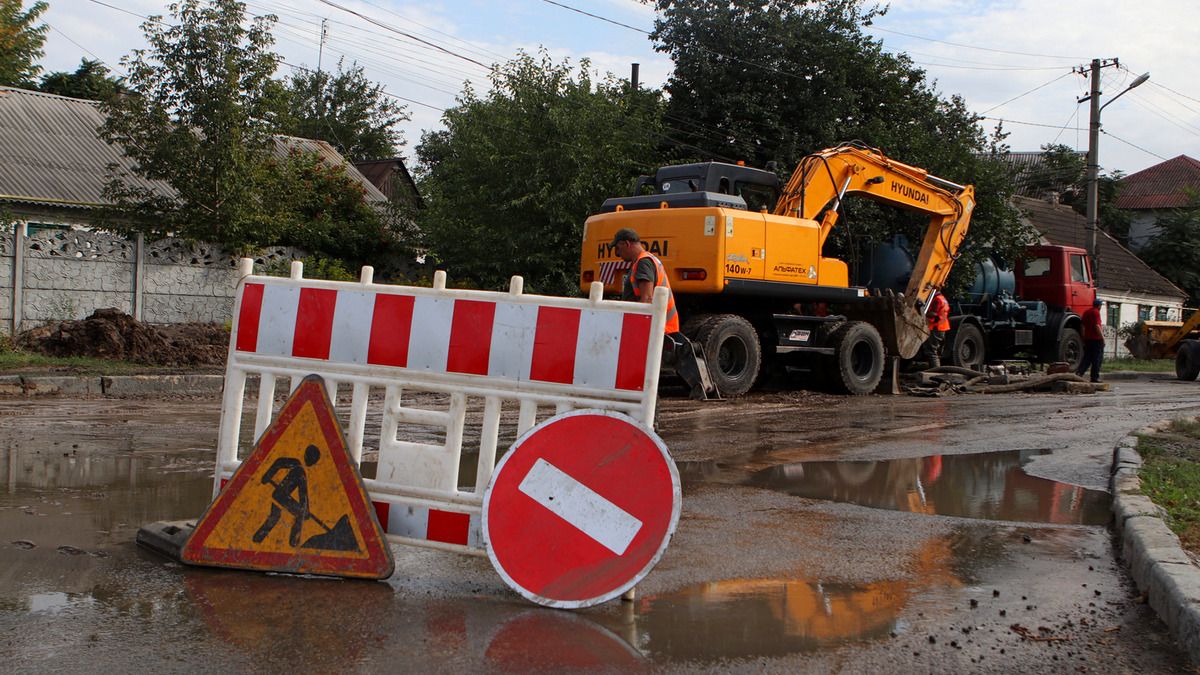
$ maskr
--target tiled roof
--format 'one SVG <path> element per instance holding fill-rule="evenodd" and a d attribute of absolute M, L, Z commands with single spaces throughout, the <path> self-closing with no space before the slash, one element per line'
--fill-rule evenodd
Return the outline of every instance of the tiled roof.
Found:
<path fill-rule="evenodd" d="M 1098 286 L 1101 291 L 1140 293 L 1171 297 L 1186 298 L 1187 294 L 1151 268 L 1139 258 L 1103 231 L 1097 231 Z M 1085 218 L 1077 213 L 1071 207 L 1030 198 L 1017 196 L 1012 199 L 1014 204 L 1049 244 L 1088 248 L 1088 235 Z"/>
<path fill-rule="evenodd" d="M 135 186 L 150 189 L 161 195 L 174 196 L 174 191 L 166 182 L 142 179 L 131 171 L 132 162 L 123 157 L 119 149 L 100 139 L 96 132 L 105 118 L 96 102 L 7 87 L 0 87 L 0 185 L 0 201 L 89 209 L 107 205 L 102 193 L 110 164 L 116 164 L 129 174 L 128 180 Z M 347 172 L 362 184 L 368 202 L 384 202 L 388 198 L 326 142 L 285 136 L 276 136 L 275 156 L 283 157 L 291 150 L 318 153 L 327 164 L 345 164 Z"/>
<path fill-rule="evenodd" d="M 101 196 L 109 164 L 116 164 L 129 171 L 131 164 L 117 149 L 97 137 L 96 130 L 105 119 L 97 103 L 8 87 L 0 87 L 0 180 L 0 200 L 85 208 L 94 208 L 109 203 Z M 166 183 L 131 176 L 131 184 L 165 195 L 175 194 Z"/>
<path fill-rule="evenodd" d="M 1114 206 L 1124 209 L 1156 209 L 1179 208 L 1187 205 L 1190 198 L 1188 192 L 1189 188 L 1193 193 L 1200 193 L 1200 161 L 1184 155 L 1174 158 L 1147 168 L 1123 178 L 1119 183 L 1120 190 Z"/>

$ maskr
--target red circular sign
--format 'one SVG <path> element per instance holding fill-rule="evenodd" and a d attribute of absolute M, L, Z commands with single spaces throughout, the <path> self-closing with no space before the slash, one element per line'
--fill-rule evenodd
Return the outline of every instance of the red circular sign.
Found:
<path fill-rule="evenodd" d="M 618 597 L 645 576 L 663 554 L 679 518 L 681 495 L 677 468 L 659 437 L 624 414 L 597 410 L 581 410 L 553 417 L 521 436 L 498 465 L 484 496 L 482 526 L 488 554 L 501 578 L 524 597 L 540 604 L 562 608 L 585 608 Z"/>

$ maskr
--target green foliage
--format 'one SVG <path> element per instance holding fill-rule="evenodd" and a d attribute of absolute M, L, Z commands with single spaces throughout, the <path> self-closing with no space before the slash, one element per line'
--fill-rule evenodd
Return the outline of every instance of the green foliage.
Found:
<path fill-rule="evenodd" d="M 1042 145 L 1042 165 L 1021 179 L 1021 191 L 1028 196 L 1039 198 L 1049 192 L 1057 193 L 1061 203 L 1071 206 L 1080 215 L 1087 216 L 1087 160 L 1072 148 L 1061 144 Z M 1097 179 L 1097 196 L 1098 220 L 1100 228 L 1123 243 L 1127 243 L 1132 217 L 1131 211 L 1116 208 L 1115 203 L 1124 174 L 1118 170 L 1110 173 L 1101 173 Z"/>
<path fill-rule="evenodd" d="M 574 73 L 568 63 L 554 64 L 543 52 L 538 59 L 526 54 L 495 69 L 490 92 L 481 99 L 470 87 L 442 118 L 447 130 L 426 134 L 417 150 L 422 166 L 421 185 L 427 204 L 420 221 L 430 251 L 456 281 L 466 277 L 486 288 L 504 288 L 512 274 L 523 275 L 529 291 L 559 294 L 576 293 L 583 221 L 608 197 L 625 193 L 632 177 L 652 170 L 661 160 L 656 151 L 660 98 L 656 91 L 631 94 L 627 84 L 613 79 L 593 83 L 585 60 Z"/>
<path fill-rule="evenodd" d="M 398 123 L 410 119 L 404 108 L 385 96 L 382 86 L 371 82 L 364 76 L 362 66 L 354 63 L 349 70 L 344 70 L 340 60 L 336 74 L 320 71 L 302 70 L 294 74 L 285 87 L 286 109 L 280 122 L 280 131 L 293 136 L 323 140 L 330 143 L 344 156 L 353 161 L 394 157 L 403 142 L 400 133 L 393 127 Z"/>
<path fill-rule="evenodd" d="M 1193 552 L 1200 552 L 1200 420 L 1175 420 L 1167 430 L 1154 434 L 1140 436 L 1138 449 L 1145 462 L 1139 472 L 1143 492 L 1167 512 L 1167 523 L 1180 538 L 1185 548 Z"/>
<path fill-rule="evenodd" d="M 0 355 L 7 354 L 14 352 L 15 348 L 12 337 L 9 335 L 0 335 Z"/>
<path fill-rule="evenodd" d="M 1122 371 L 1168 373 L 1174 373 L 1174 359 L 1141 359 L 1121 357 L 1123 358 L 1104 359 L 1103 366 L 1104 371 Z"/>
<path fill-rule="evenodd" d="M 35 89 L 35 81 L 42 68 L 36 63 L 43 55 L 43 47 L 48 24 L 35 25 L 37 18 L 49 8 L 47 2 L 40 0 L 33 3 L 27 11 L 22 11 L 23 0 L 0 0 L 0 85 Z"/>
<path fill-rule="evenodd" d="M 316 256 L 309 256 L 301 259 L 304 266 L 303 270 L 304 278 L 337 281 L 354 281 L 359 278 L 347 269 L 344 263 L 340 260 Z M 261 273 L 268 276 L 290 277 L 291 260 L 277 259 L 263 269 Z"/>
<path fill-rule="evenodd" d="M 1157 220 L 1156 224 L 1161 230 L 1139 253 L 1139 257 L 1154 269 L 1189 294 L 1188 304 L 1192 306 L 1200 305 L 1200 197 L 1193 196 L 1192 203 L 1187 207 L 1174 210 Z"/>
<path fill-rule="evenodd" d="M 279 57 L 270 51 L 272 16 L 260 17 L 246 23 L 244 5 L 236 0 L 185 0 L 172 6 L 172 21 L 148 20 L 142 27 L 150 49 L 138 50 L 122 61 L 128 69 L 131 94 L 105 103 L 109 115 L 100 133 L 111 143 L 117 143 L 138 168 L 137 176 L 112 175 L 104 193 L 115 206 L 105 216 L 105 226 L 122 233 L 143 232 L 153 237 L 170 235 L 219 243 L 239 254 L 276 244 L 299 246 L 314 254 L 356 262 L 387 253 L 396 245 L 398 220 L 364 202 L 364 187 L 342 167 L 325 164 L 317 155 L 283 151 L 284 145 L 272 136 L 279 118 L 281 86 L 271 79 Z M 140 177 L 167 181 L 176 194 L 167 196 L 153 190 Z"/>
<path fill-rule="evenodd" d="M 75 98 L 102 101 L 107 101 L 124 90 L 123 81 L 119 78 L 110 77 L 110 71 L 99 61 L 85 59 L 81 60 L 80 65 L 73 74 L 62 71 L 49 73 L 43 76 L 39 88 L 43 92 Z"/>
<path fill-rule="evenodd" d="M 889 156 L 952 181 L 976 186 L 977 203 L 965 252 L 956 269 L 972 270 L 972 262 L 988 254 L 1011 260 L 1032 238 L 1008 203 L 1014 189 L 1010 169 L 996 157 L 1003 149 L 1001 131 L 989 144 L 960 96 L 943 97 L 907 55 L 890 54 L 862 29 L 887 10 L 858 0 L 797 1 L 793 0 L 655 0 L 658 17 L 652 37 L 676 64 L 666 88 L 670 96 L 667 112 L 670 137 L 684 141 L 673 150 L 679 158 L 740 160 L 763 167 L 771 160 L 784 167 L 793 167 L 803 155 L 856 138 L 881 149 Z M 920 241 L 925 226 L 891 210 L 868 207 L 851 208 L 833 235 L 836 253 L 853 256 L 865 242 L 879 241 L 894 233 L 905 233 L 911 241 Z"/>

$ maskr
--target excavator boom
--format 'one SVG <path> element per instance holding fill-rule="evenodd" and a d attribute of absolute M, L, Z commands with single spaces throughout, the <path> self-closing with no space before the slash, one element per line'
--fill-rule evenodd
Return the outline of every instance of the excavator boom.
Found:
<path fill-rule="evenodd" d="M 840 201 L 849 193 L 907 210 L 928 215 L 929 219 L 917 260 L 903 297 L 898 299 L 869 303 L 875 310 L 894 312 L 894 318 L 879 321 L 884 339 L 906 358 L 912 357 L 929 334 L 923 314 L 936 293 L 944 285 L 966 235 L 975 203 L 973 187 L 961 185 L 933 176 L 923 169 L 889 159 L 878 150 L 858 143 L 847 143 L 809 155 L 801 161 L 782 192 L 774 214 L 813 220 L 822 213 L 820 240 L 822 246 L 836 223 Z"/>

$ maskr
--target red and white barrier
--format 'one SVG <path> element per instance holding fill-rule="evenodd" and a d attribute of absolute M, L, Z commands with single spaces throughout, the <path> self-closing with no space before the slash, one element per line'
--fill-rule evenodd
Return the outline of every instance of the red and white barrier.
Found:
<path fill-rule="evenodd" d="M 230 477 L 244 455 L 267 427 L 275 410 L 275 387 L 282 377 L 294 388 L 306 374 L 323 376 L 340 415 L 348 417 L 348 449 L 355 461 L 361 461 L 365 443 L 379 451 L 376 478 L 364 480 L 385 531 L 395 541 L 482 554 L 480 522 L 483 495 L 494 472 L 504 404 L 516 405 L 515 437 L 551 415 L 582 408 L 618 411 L 651 426 L 654 415 L 666 303 L 665 291 L 646 304 L 602 300 L 602 284 L 594 283 L 588 299 L 524 295 L 520 277 L 514 277 L 508 293 L 445 289 L 445 273 L 436 273 L 433 289 L 372 284 L 373 269 L 365 267 L 359 283 L 302 279 L 302 264 L 293 262 L 291 278 L 251 276 L 252 260 L 242 260 L 244 278 L 237 293 L 225 385 L 214 492 Z M 459 485 L 464 438 L 478 439 L 478 465 L 472 486 Z M 442 394 L 448 402 L 444 410 L 404 405 L 415 391 Z M 445 430 L 437 439 L 404 437 L 405 424 Z M 248 401 L 255 408 L 253 436 L 242 432 L 242 410 Z M 380 419 L 378 440 L 366 438 L 368 413 Z M 482 422 L 467 422 L 471 400 L 482 401 Z M 337 402 L 338 385 L 349 387 L 349 406 Z M 258 394 L 248 394 L 246 384 L 252 374 L 259 377 Z"/>

